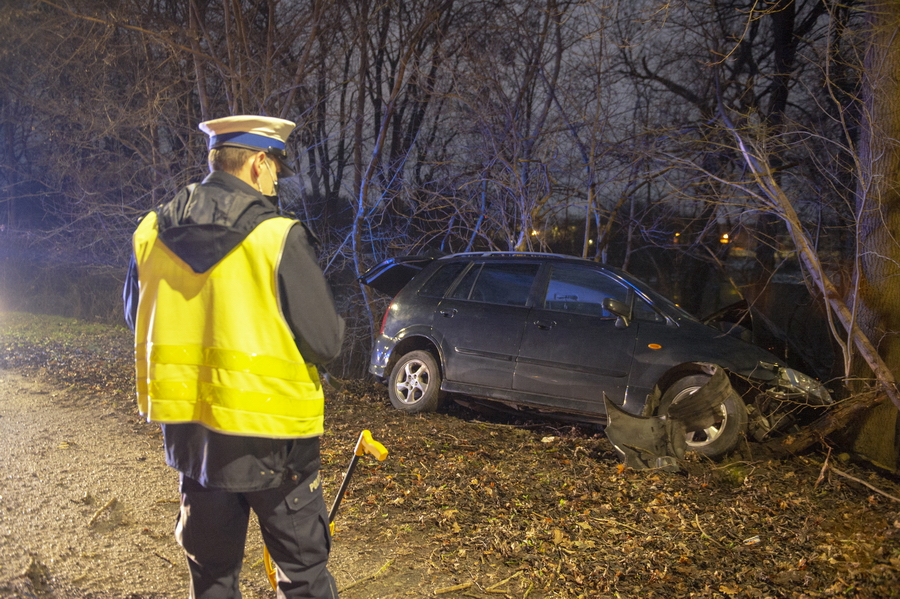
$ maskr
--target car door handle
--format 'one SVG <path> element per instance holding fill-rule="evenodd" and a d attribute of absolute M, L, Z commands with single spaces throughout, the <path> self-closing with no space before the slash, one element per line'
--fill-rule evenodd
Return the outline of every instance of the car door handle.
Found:
<path fill-rule="evenodd" d="M 537 320 L 533 322 L 537 327 L 543 330 L 549 330 L 553 328 L 557 324 L 556 321 Z"/>
<path fill-rule="evenodd" d="M 452 309 L 448 310 L 444 309 L 446 310 L 440 310 L 440 314 L 444 317 L 447 318 L 451 318 L 457 313 L 457 309 Z"/>

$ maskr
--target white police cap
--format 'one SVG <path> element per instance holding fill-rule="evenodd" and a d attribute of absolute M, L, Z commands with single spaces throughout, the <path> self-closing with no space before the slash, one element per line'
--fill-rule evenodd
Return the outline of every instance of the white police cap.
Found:
<path fill-rule="evenodd" d="M 251 115 L 237 115 L 207 121 L 200 123 L 199 128 L 209 136 L 209 150 L 225 146 L 230 146 L 263 151 L 278 159 L 288 176 L 294 173 L 286 163 L 287 156 L 286 147 L 287 138 L 296 126 L 294 122 L 283 119 L 265 116 Z"/>

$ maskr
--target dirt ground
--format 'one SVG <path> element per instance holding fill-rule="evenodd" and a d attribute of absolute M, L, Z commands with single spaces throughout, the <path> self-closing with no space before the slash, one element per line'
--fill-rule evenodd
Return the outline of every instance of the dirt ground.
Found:
<path fill-rule="evenodd" d="M 5 473 L 0 490 L 0 596 L 93 597 L 167 597 L 186 596 L 187 575 L 180 550 L 171 538 L 178 509 L 177 474 L 163 462 L 160 438 L 154 427 L 124 418 L 104 405 L 83 400 L 81 392 L 54 384 L 42 373 L 30 375 L 0 369 L 0 470 Z M 341 587 L 349 589 L 359 579 L 374 573 L 386 563 L 402 564 L 417 544 L 409 542 L 401 549 L 385 544 L 379 548 L 355 538 L 353 544 L 341 542 L 342 533 L 337 533 L 332 568 Z M 263 550 L 258 530 L 253 529 L 245 558 L 243 592 L 246 597 L 272 597 L 262 562 Z"/>
<path fill-rule="evenodd" d="M 767 459 L 753 443 L 725 462 L 714 463 L 689 455 L 681 474 L 623 469 L 601 431 L 543 422 L 520 421 L 463 408 L 451 403 L 437 414 L 409 418 L 391 409 L 382 386 L 353 382 L 341 392 L 329 391 L 323 453 L 326 501 L 335 494 L 359 432 L 368 427 L 391 453 L 385 462 L 363 458 L 338 516 L 331 566 L 344 599 L 420 597 L 506 597 L 519 599 L 633 597 L 900 597 L 900 491 L 899 481 L 828 453 L 826 448 L 787 460 Z M 159 429 L 138 419 L 133 406 L 130 337 L 124 329 L 59 318 L 0 312 L 0 597 L 137 599 L 186 596 L 186 568 L 171 533 L 178 508 L 177 475 L 163 464 Z M 275 597 L 265 577 L 258 531 L 250 531 L 241 585 L 245 597 Z"/>

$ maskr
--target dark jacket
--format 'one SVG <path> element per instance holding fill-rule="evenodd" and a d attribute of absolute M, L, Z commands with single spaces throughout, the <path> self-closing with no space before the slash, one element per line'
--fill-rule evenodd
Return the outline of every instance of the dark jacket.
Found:
<path fill-rule="evenodd" d="M 271 201 L 235 176 L 222 172 L 213 172 L 196 188 L 182 190 L 172 201 L 158 208 L 159 239 L 197 273 L 206 272 L 238 245 L 260 222 L 280 215 Z M 278 486 L 287 472 L 299 473 L 309 471 L 311 455 L 318 459 L 318 439 L 282 440 L 224 435 L 194 423 L 162 425 L 168 464 L 205 487 L 234 491 L 252 491 Z M 304 227 L 298 223 L 289 231 L 277 277 L 279 300 L 284 316 L 297 341 L 298 348 L 306 361 L 323 365 L 340 353 L 344 330 L 344 320 L 336 313 L 332 297 Z M 132 256 L 123 294 L 126 322 L 133 330 L 136 317 L 139 287 L 136 263 Z"/>

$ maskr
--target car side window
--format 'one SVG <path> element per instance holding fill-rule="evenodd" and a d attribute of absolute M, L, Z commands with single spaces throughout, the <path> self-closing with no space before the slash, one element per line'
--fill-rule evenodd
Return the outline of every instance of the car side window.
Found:
<path fill-rule="evenodd" d="M 539 268 L 539 264 L 493 264 L 489 263 L 474 266 L 462 279 L 450 296 L 451 298 L 498 304 L 522 306 L 526 305 L 532 285 Z"/>
<path fill-rule="evenodd" d="M 544 300 L 544 309 L 569 312 L 600 317 L 614 317 L 611 313 L 603 309 L 602 303 L 607 297 L 623 302 L 628 301 L 629 289 L 604 273 L 591 269 L 554 264 Z"/>
<path fill-rule="evenodd" d="M 652 322 L 665 322 L 665 318 L 650 306 L 651 305 L 636 293 L 633 308 L 633 318 L 640 320 Z"/>
<path fill-rule="evenodd" d="M 441 266 L 419 290 L 419 294 L 425 296 L 442 297 L 448 288 L 466 265 L 466 262 L 454 262 Z"/>

